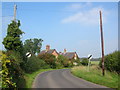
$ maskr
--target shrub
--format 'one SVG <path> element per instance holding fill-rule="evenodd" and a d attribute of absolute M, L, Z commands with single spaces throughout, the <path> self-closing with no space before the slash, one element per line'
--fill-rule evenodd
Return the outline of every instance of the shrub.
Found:
<path fill-rule="evenodd" d="M 105 69 L 109 70 L 110 71 L 117 71 L 115 72 L 119 73 L 120 67 L 120 51 L 116 51 L 112 53 L 105 56 L 104 65 L 105 65 Z M 102 67 L 102 59 L 99 64 L 100 67 Z"/>
<path fill-rule="evenodd" d="M 30 73 L 31 73 L 38 70 L 38 69 L 42 69 L 49 68 L 49 66 L 42 60 L 38 58 L 34 55 L 33 55 L 29 58 L 28 58 L 25 66 L 26 68 L 25 67 L 25 72 Z"/>
<path fill-rule="evenodd" d="M 75 60 L 73 60 L 73 64 L 74 66 L 78 66 L 81 65 L 80 59 L 79 58 Z M 75 62 L 77 65 L 74 65 Z"/>
<path fill-rule="evenodd" d="M 83 58 L 81 62 L 81 64 L 87 66 L 88 64 L 88 59 L 87 58 Z"/>
<path fill-rule="evenodd" d="M 13 82 L 11 77 L 9 75 L 9 71 L 7 65 L 7 64 L 11 64 L 11 62 L 8 58 L 6 54 L 1 54 L 0 57 L 0 64 L 2 65 L 2 69 L 0 71 L 1 75 L 2 79 L 1 77 L 2 81 L 0 81 L 0 84 L 2 84 L 2 88 L 5 88 L 16 87 L 16 83 Z"/>
<path fill-rule="evenodd" d="M 56 68 L 56 57 L 54 55 L 46 53 L 47 54 L 44 54 L 38 55 L 38 58 L 43 60 L 52 68 Z"/>
<path fill-rule="evenodd" d="M 20 52 L 14 51 L 9 51 L 6 53 L 8 57 L 8 59 L 10 59 L 11 64 L 7 64 L 7 67 L 9 71 L 9 75 L 12 79 L 13 82 L 16 83 L 16 87 L 20 88 L 24 88 L 26 83 L 24 77 L 24 73 L 20 66 L 20 64 L 23 60 L 22 59 L 22 55 L 21 57 Z"/>
<path fill-rule="evenodd" d="M 57 59 L 57 63 L 58 61 L 61 65 L 61 66 L 65 67 L 69 67 L 73 66 L 73 64 L 72 60 L 70 60 L 62 55 L 59 55 Z"/>

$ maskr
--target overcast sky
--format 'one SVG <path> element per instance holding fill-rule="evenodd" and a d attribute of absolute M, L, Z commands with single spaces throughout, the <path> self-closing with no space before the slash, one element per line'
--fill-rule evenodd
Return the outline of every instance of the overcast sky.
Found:
<path fill-rule="evenodd" d="M 70 2 L 57 2 L 59 3 L 51 2 L 44 2 L 46 3 L 41 2 L 37 3 L 33 2 L 29 3 L 29 2 L 24 3 L 26 2 L 18 3 L 17 1 L 17 17 L 21 22 L 21 30 L 25 32 L 26 33 L 22 35 L 22 39 L 23 43 L 26 39 L 35 38 L 41 38 L 45 41 L 43 43 L 42 50 L 43 50 L 47 44 L 51 46 L 51 49 L 55 49 L 59 52 L 63 52 L 64 48 L 66 48 L 68 52 L 74 52 L 76 51 L 78 53 L 79 57 L 85 57 L 89 55 L 87 54 L 92 54 L 94 58 L 95 57 L 101 57 L 101 48 L 100 37 L 99 16 L 99 10 L 102 10 L 103 20 L 104 41 L 105 49 L 105 54 L 108 54 L 118 49 L 118 3 L 116 2 L 91 2 L 93 3 L 83 2 L 79 3 L 75 2 L 76 3 Z M 2 3 L 2 22 L 3 20 L 2 30 L 3 38 L 4 38 L 6 34 L 7 26 L 11 21 L 13 18 L 13 9 L 14 3 L 10 2 L 8 3 Z"/>

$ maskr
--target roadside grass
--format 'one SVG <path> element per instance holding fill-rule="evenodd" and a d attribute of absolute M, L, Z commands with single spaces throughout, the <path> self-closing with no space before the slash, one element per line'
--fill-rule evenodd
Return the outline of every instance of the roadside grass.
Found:
<path fill-rule="evenodd" d="M 36 76 L 40 73 L 51 70 L 56 70 L 54 69 L 41 69 L 37 71 L 29 74 L 27 72 L 25 75 L 26 84 L 26 88 L 32 88 L 32 84 Z"/>
<path fill-rule="evenodd" d="M 58 69 L 53 69 L 49 68 L 51 69 L 41 69 L 35 72 L 31 73 L 27 74 L 29 73 L 25 73 L 25 77 L 24 75 L 26 82 L 26 88 L 32 88 L 32 86 L 33 82 L 37 75 L 43 72 L 52 70 L 56 70 Z M 71 69 L 69 68 L 60 68 L 63 69 Z"/>
<path fill-rule="evenodd" d="M 73 67 L 71 70 L 72 74 L 80 78 L 82 78 L 91 82 L 105 86 L 112 88 L 118 88 L 118 74 L 113 72 L 105 71 L 105 76 L 102 76 L 102 71 L 101 73 L 102 70 L 97 66 L 95 65 L 90 67 L 90 71 L 88 73 L 88 67 L 87 66 L 83 66 Z"/>
<path fill-rule="evenodd" d="M 99 61 L 91 61 L 91 65 L 99 65 Z"/>

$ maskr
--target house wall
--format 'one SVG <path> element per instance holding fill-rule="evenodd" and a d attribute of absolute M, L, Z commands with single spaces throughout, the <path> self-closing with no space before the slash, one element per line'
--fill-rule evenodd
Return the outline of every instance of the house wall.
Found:
<path fill-rule="evenodd" d="M 78 57 L 77 54 L 75 54 L 74 57 L 75 61 Z"/>

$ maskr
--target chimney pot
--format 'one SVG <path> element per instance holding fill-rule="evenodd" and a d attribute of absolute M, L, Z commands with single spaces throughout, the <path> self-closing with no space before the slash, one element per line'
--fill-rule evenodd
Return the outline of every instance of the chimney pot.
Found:
<path fill-rule="evenodd" d="M 50 49 L 50 45 L 46 45 L 46 51 L 49 51 Z"/>
<path fill-rule="evenodd" d="M 67 50 L 65 48 L 64 50 L 64 54 L 65 54 Z"/>

